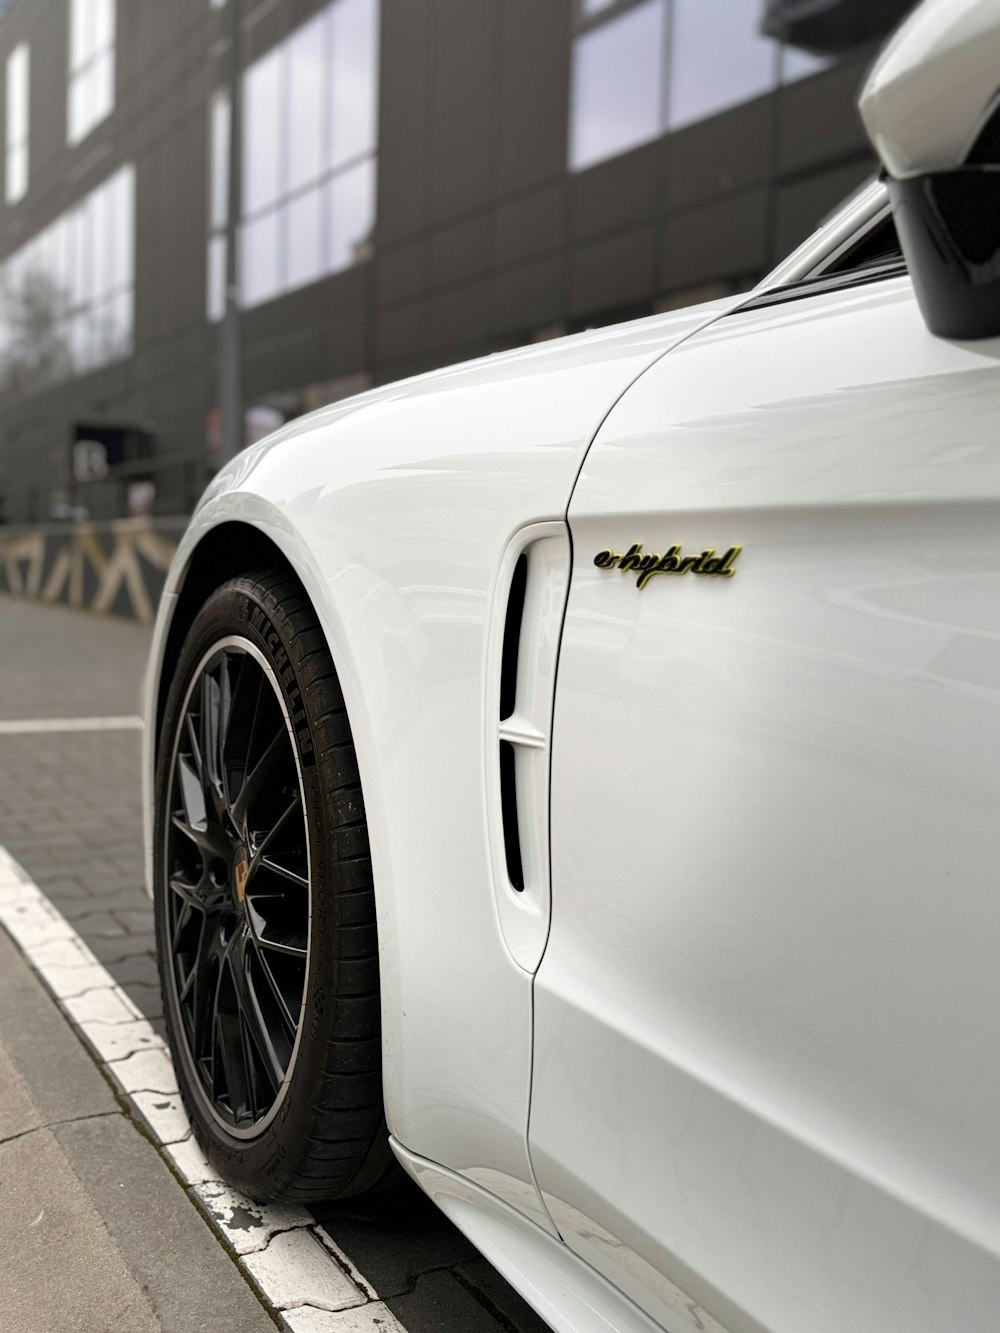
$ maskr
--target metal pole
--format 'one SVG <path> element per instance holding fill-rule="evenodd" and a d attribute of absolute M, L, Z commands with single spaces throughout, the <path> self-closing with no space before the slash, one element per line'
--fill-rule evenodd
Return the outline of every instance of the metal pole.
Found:
<path fill-rule="evenodd" d="M 225 309 L 221 329 L 219 398 L 222 421 L 220 463 L 225 463 L 242 449 L 244 442 L 244 419 L 241 374 L 241 345 L 238 248 L 242 182 L 242 113 L 241 0 L 228 0 L 230 15 L 230 55 L 228 75 L 229 115 L 226 239 Z"/>

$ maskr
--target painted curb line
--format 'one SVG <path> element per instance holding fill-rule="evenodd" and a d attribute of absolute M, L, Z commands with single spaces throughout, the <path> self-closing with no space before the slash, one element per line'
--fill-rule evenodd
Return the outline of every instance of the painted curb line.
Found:
<path fill-rule="evenodd" d="M 96 717 L 49 719 L 28 719 L 0 720 L 0 736 L 103 731 L 123 731 L 142 730 L 145 724 L 140 716 L 118 716 Z"/>
<path fill-rule="evenodd" d="M 71 926 L 6 849 L 0 846 L 0 920 L 129 1108 L 183 1182 L 189 1196 L 235 1255 L 235 1260 L 254 1287 L 279 1314 L 287 1333 L 407 1333 L 363 1276 L 304 1207 L 257 1204 L 225 1185 L 200 1151 L 182 1105 L 168 1047 Z"/>

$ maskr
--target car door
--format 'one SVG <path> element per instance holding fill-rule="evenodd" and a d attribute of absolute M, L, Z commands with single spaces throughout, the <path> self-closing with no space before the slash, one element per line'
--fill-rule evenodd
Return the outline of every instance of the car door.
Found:
<path fill-rule="evenodd" d="M 552 932 L 535 984 L 535 1054 L 529 1144 L 538 1184 L 564 1241 L 666 1328 L 794 1333 L 995 1330 L 1000 1300 L 1000 1085 L 996 1020 L 1000 1007 L 1000 341 L 949 343 L 926 332 L 905 275 L 871 282 L 861 276 L 756 301 L 689 338 L 650 369 L 611 412 L 588 455 L 569 509 L 574 565 L 559 666 L 552 738 Z"/>

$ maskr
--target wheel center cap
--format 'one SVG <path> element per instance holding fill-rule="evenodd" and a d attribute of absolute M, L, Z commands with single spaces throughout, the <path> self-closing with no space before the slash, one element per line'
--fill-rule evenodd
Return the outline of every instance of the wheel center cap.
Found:
<path fill-rule="evenodd" d="M 234 853 L 233 882 L 237 899 L 241 905 L 244 901 L 246 885 L 249 872 L 249 860 L 246 848 L 238 846 Z"/>

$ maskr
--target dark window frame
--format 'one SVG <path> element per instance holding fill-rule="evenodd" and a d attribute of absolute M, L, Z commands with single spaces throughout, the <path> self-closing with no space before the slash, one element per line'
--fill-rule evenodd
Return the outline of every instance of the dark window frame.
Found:
<path fill-rule="evenodd" d="M 901 252 L 852 264 L 851 260 L 879 231 L 892 222 L 892 207 L 888 203 L 821 260 L 804 276 L 792 282 L 755 293 L 728 314 L 736 314 L 836 291 L 844 290 L 907 275 L 907 268 Z"/>

